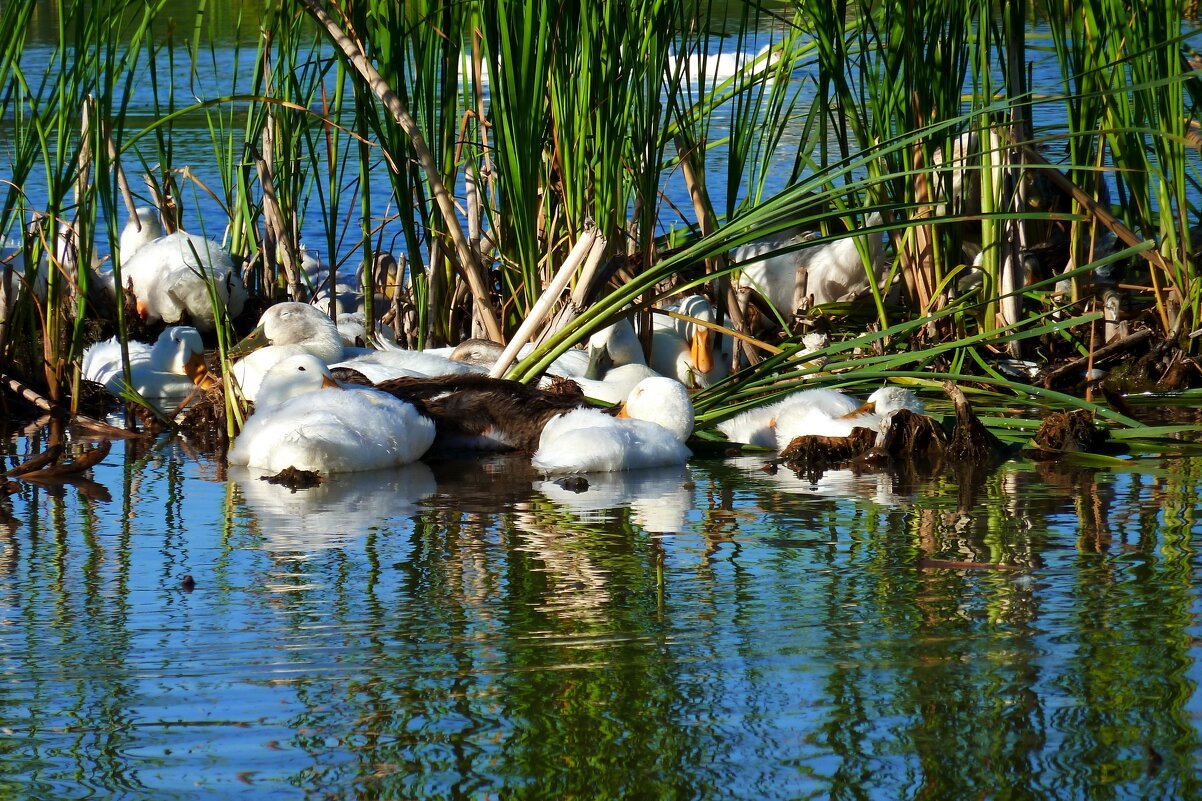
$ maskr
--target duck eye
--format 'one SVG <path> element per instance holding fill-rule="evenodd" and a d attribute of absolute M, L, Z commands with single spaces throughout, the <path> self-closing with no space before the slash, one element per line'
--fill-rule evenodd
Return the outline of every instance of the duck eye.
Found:
<path fill-rule="evenodd" d="M 299 371 L 306 371 L 306 369 L 304 366 L 300 366 L 298 367 Z"/>

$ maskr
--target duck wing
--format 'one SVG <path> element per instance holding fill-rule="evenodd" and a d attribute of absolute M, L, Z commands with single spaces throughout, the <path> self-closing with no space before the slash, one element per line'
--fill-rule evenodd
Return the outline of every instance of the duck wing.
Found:
<path fill-rule="evenodd" d="M 475 440 L 486 446 L 533 452 L 537 449 L 541 432 L 547 421 L 558 415 L 588 405 L 583 394 L 572 382 L 563 382 L 559 391 L 548 391 L 513 381 L 476 374 L 464 374 L 431 378 L 398 378 L 379 383 L 376 387 L 412 404 L 435 421 L 439 444 L 468 444 Z"/>

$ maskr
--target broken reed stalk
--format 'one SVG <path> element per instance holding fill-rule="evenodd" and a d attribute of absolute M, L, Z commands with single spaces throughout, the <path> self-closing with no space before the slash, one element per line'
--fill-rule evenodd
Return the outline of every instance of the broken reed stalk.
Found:
<path fill-rule="evenodd" d="M 490 377 L 498 378 L 505 374 L 522 346 L 530 339 L 554 304 L 562 294 L 581 262 L 588 258 L 586 270 L 594 269 L 604 253 L 607 244 L 605 238 L 601 237 L 597 229 L 590 229 L 584 233 L 574 246 L 556 274 L 527 316 L 490 371 Z"/>
<path fill-rule="evenodd" d="M 265 221 L 265 228 L 270 238 L 274 239 L 276 255 L 284 267 L 289 297 L 294 300 L 304 297 L 299 276 L 298 258 L 278 201 L 275 194 L 271 166 L 260 152 L 255 149 L 253 145 L 247 144 L 255 164 L 262 190 Z M 265 152 L 272 153 L 269 147 L 271 125 L 269 121 L 263 132 Z"/>
<path fill-rule="evenodd" d="M 443 222 L 454 245 L 453 262 L 465 276 L 471 288 L 477 308 L 489 338 L 499 342 L 504 340 L 497 313 L 491 301 L 487 276 L 483 267 L 476 258 L 458 220 L 458 213 L 451 197 L 439 174 L 436 162 L 415 121 L 405 105 L 370 62 L 364 50 L 348 33 L 354 33 L 348 24 L 345 32 L 315 0 L 300 0 L 302 6 L 326 31 L 334 44 L 344 55 L 355 70 L 361 75 L 407 135 L 420 161 L 432 194 L 443 216 Z"/>

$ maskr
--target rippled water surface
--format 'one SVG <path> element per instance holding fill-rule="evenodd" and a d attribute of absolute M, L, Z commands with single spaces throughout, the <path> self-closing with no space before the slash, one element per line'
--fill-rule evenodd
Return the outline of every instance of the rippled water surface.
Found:
<path fill-rule="evenodd" d="M 400 470 L 348 476 L 296 493 L 224 467 L 220 456 L 193 453 L 180 441 L 118 443 L 86 483 L 19 486 L 2 508 L 10 516 L 0 554 L 0 796 L 48 798 L 211 798 L 247 792 L 262 798 L 644 797 L 649 798 L 1188 798 L 1199 794 L 1197 523 L 1199 459 L 1142 459 L 1120 471 L 1014 461 L 982 476 L 764 472 L 764 457 L 696 460 L 685 469 L 589 477 L 587 488 L 540 481 L 522 460 L 431 461 Z M 8 439 L 17 455 L 43 446 L 39 437 Z"/>

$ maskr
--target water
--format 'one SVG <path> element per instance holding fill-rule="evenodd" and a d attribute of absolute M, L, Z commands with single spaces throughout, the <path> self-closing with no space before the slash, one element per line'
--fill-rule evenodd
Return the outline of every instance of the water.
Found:
<path fill-rule="evenodd" d="M 584 493 L 540 480 L 516 457 L 419 463 L 398 471 L 346 476 L 296 494 L 224 467 L 221 457 L 165 440 L 117 445 L 81 487 L 23 484 L 6 506 L 13 518 L 0 555 L 1 794 L 35 798 L 214 798 L 241 792 L 264 798 L 646 797 L 651 798 L 1184 798 L 1198 795 L 1199 734 L 1197 458 L 1144 459 L 1119 472 L 1013 461 L 979 478 L 829 472 L 816 481 L 762 471 L 763 457 L 695 460 L 685 469 L 592 477 Z"/>

